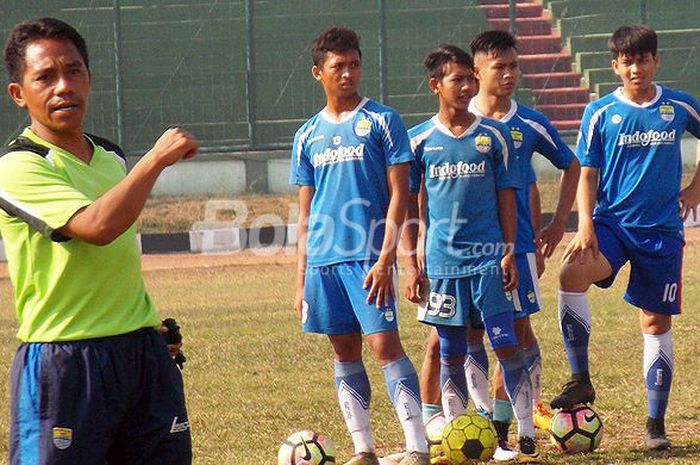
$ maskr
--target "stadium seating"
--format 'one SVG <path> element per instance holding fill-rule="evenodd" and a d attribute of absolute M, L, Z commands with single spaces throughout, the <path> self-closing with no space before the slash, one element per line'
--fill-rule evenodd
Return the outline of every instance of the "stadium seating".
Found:
<path fill-rule="evenodd" d="M 606 0 L 543 0 L 543 4 L 548 9 L 560 31 L 568 49 L 575 58 L 576 69 L 584 74 L 584 82 L 592 93 L 599 97 L 619 86 L 618 80 L 610 68 L 611 56 L 607 46 L 607 41 L 613 30 L 624 24 L 633 24 L 644 22 L 657 30 L 659 41 L 659 52 L 661 56 L 661 68 L 656 78 L 659 83 L 685 90 L 697 96 L 700 92 L 700 85 L 691 73 L 691 66 L 698 57 L 699 51 L 697 45 L 700 41 L 700 11 L 697 7 L 697 2 L 690 0 L 679 0 L 671 2 L 640 0 L 617 0 L 613 3 Z"/>

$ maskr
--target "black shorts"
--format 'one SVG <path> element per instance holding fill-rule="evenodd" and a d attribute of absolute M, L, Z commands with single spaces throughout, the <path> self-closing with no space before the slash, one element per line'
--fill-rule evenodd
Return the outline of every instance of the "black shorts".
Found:
<path fill-rule="evenodd" d="M 185 404 L 183 384 L 179 370 L 169 355 L 163 338 L 153 329 L 145 328 L 125 335 L 80 341 L 47 343 L 27 343 L 20 345 L 15 356 L 11 375 L 12 417 L 10 432 L 10 456 L 12 464 L 55 464 L 76 465 L 149 464 L 190 465 L 192 459 L 190 430 Z"/>

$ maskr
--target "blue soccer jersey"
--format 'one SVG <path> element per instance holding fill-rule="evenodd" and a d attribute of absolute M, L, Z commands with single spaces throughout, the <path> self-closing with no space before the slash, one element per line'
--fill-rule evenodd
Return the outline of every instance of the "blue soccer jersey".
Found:
<path fill-rule="evenodd" d="M 518 160 L 522 165 L 520 172 L 524 175 L 525 189 L 516 191 L 517 201 L 517 236 L 515 248 L 517 254 L 533 252 L 535 248 L 530 203 L 530 194 L 529 184 L 536 180 L 531 162 L 533 154 L 537 152 L 544 156 L 556 167 L 562 170 L 568 168 L 574 157 L 573 153 L 560 137 L 557 131 L 543 114 L 533 109 L 523 106 L 512 100 L 510 110 L 500 121 L 508 126 Z M 483 116 L 472 99 L 469 110 L 473 113 Z"/>
<path fill-rule="evenodd" d="M 584 112 L 577 148 L 577 155 L 582 165 L 599 169 L 599 182 L 594 217 L 614 222 L 629 228 L 640 228 L 675 233 L 681 232 L 683 227 L 678 204 L 682 172 L 681 139 L 685 129 L 700 139 L 700 104 L 687 93 L 656 85 L 656 97 L 650 102 L 640 105 L 633 102 L 624 96 L 621 88 L 588 105 Z"/>
<path fill-rule="evenodd" d="M 453 135 L 450 130 L 441 123 L 437 115 L 413 128 L 408 132 L 417 159 L 411 168 L 410 190 L 417 193 L 424 181 L 427 196 L 426 273 L 429 278 L 445 278 L 471 276 L 499 263 L 505 251 L 498 214 L 497 190 L 509 188 L 522 188 L 522 179 L 506 126 L 498 122 L 477 117 L 472 125 L 460 136 Z"/>
<path fill-rule="evenodd" d="M 384 225 L 389 199 L 386 171 L 388 166 L 410 162 L 414 159 L 405 127 L 396 111 L 364 97 L 355 110 L 341 120 L 337 120 L 324 109 L 308 120 L 295 134 L 292 152 L 290 184 L 315 187 L 315 192 L 312 201 L 308 226 L 307 247 L 307 265 L 320 266 L 351 261 L 376 260 L 381 252 L 385 229 Z"/>

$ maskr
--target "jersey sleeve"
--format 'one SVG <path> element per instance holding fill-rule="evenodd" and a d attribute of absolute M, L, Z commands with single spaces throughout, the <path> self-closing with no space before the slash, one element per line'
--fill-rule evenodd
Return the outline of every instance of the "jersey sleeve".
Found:
<path fill-rule="evenodd" d="M 291 152 L 290 177 L 289 184 L 303 186 L 314 186 L 314 170 L 307 153 L 305 152 L 306 140 L 313 127 L 309 128 L 303 127 L 295 134 Z"/>
<path fill-rule="evenodd" d="M 18 151 L 7 154 L 0 159 L 0 208 L 10 217 L 18 218 L 43 235 L 57 241 L 67 239 L 54 232 L 66 225 L 75 213 L 92 203 L 91 199 L 71 185 L 68 179 L 54 169 L 50 162 L 40 155 L 30 152 Z"/>
<path fill-rule="evenodd" d="M 601 139 L 600 128 L 600 120 L 603 110 L 589 104 L 584 111 L 578 136 L 576 154 L 581 166 L 600 168 L 603 159 L 604 149 Z"/>
<path fill-rule="evenodd" d="M 499 190 L 510 188 L 523 189 L 525 186 L 524 172 L 521 161 L 518 157 L 508 130 L 504 125 L 502 130 L 493 126 L 489 128 L 495 137 L 496 141 L 494 145 L 493 154 L 494 170 L 496 181 L 496 188 Z"/>
<path fill-rule="evenodd" d="M 399 115 L 396 111 L 390 111 L 383 114 L 372 114 L 375 118 L 375 122 L 379 127 L 381 141 L 384 149 L 386 164 L 387 166 L 410 162 L 414 160 L 414 156 L 406 129 Z"/>
<path fill-rule="evenodd" d="M 547 119 L 543 118 L 537 121 L 529 121 L 528 123 L 534 130 L 537 135 L 535 147 L 535 151 L 541 154 L 545 157 L 556 167 L 561 170 L 568 168 L 574 156 L 571 150 L 561 138 L 558 132 Z"/>
<path fill-rule="evenodd" d="M 695 137 L 700 139 L 700 104 L 693 96 L 683 91 L 681 94 L 683 98 L 679 102 L 685 109 L 688 113 L 688 120 L 686 126 L 686 130 L 691 133 Z"/>

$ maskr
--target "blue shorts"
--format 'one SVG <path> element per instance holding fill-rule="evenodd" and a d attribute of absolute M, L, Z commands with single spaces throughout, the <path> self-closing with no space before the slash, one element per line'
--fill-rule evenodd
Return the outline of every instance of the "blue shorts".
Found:
<path fill-rule="evenodd" d="M 12 465 L 29 464 L 101 465 L 162 463 L 188 465 L 192 462 L 191 440 L 181 373 L 168 353 L 163 337 L 149 328 L 118 336 L 70 342 L 21 344 L 15 356 L 11 374 L 12 414 L 10 433 L 10 460 Z"/>
<path fill-rule="evenodd" d="M 519 275 L 519 283 L 517 291 L 513 293 L 513 298 L 515 309 L 515 318 L 520 319 L 538 312 L 541 308 L 541 302 L 539 285 L 538 281 L 536 259 L 534 253 L 516 254 L 516 263 Z"/>
<path fill-rule="evenodd" d="M 503 290 L 500 267 L 489 267 L 484 273 L 466 277 L 454 278 L 435 278 L 430 280 L 430 292 L 428 302 L 418 308 L 418 320 L 424 323 L 439 326 L 465 327 L 469 326 L 477 328 L 486 326 L 487 332 L 494 348 L 518 344 L 513 330 L 509 332 L 504 323 L 509 321 L 512 328 L 514 306 L 512 294 Z"/>
<path fill-rule="evenodd" d="M 302 328 L 304 332 L 332 335 L 347 334 L 358 332 L 365 334 L 397 330 L 398 326 L 395 301 L 390 297 L 389 305 L 378 309 L 373 301 L 369 305 L 366 301 L 369 289 L 363 289 L 363 282 L 369 270 L 375 263 L 352 261 L 327 266 L 307 267 L 305 276 L 304 299 L 302 306 Z M 397 275 L 395 271 L 394 276 L 396 281 Z M 395 281 L 394 287 L 398 288 Z"/>
<path fill-rule="evenodd" d="M 621 267 L 629 261 L 631 266 L 628 286 L 624 298 L 633 306 L 659 314 L 679 314 L 681 310 L 682 263 L 684 240 L 680 234 L 634 230 L 596 218 L 594 224 L 600 250 L 612 266 L 612 272 L 609 277 L 596 283 L 601 289 L 610 287 Z"/>

